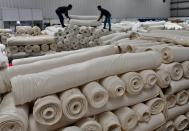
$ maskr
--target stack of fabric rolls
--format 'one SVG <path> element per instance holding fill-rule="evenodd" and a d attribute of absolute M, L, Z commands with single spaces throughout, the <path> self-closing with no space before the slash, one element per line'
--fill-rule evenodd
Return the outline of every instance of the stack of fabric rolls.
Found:
<path fill-rule="evenodd" d="M 34 36 L 41 35 L 41 29 L 37 26 L 32 27 L 30 26 L 17 26 L 16 29 L 16 35 L 30 35 Z"/>

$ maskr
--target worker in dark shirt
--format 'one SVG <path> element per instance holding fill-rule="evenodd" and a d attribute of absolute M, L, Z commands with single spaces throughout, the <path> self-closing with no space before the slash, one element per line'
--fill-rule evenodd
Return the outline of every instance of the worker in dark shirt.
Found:
<path fill-rule="evenodd" d="M 98 20 L 99 22 L 101 20 L 103 16 L 105 16 L 104 27 L 104 29 L 106 29 L 106 25 L 108 22 L 109 26 L 109 31 L 111 31 L 111 13 L 107 10 L 101 7 L 102 6 L 97 6 L 98 10 L 102 13 L 101 14 Z"/>
<path fill-rule="evenodd" d="M 56 9 L 56 14 L 58 15 L 61 25 L 63 26 L 61 27 L 65 27 L 64 23 L 64 19 L 63 14 L 70 20 L 70 18 L 68 14 L 68 11 L 72 9 L 72 5 L 70 4 L 67 6 L 63 6 Z"/>

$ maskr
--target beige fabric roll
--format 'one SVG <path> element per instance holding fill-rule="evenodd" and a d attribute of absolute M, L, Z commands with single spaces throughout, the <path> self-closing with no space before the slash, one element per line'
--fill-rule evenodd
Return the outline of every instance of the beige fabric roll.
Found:
<path fill-rule="evenodd" d="M 188 111 L 185 115 L 189 120 L 189 113 Z"/>
<path fill-rule="evenodd" d="M 13 93 L 15 97 L 15 101 L 17 105 L 26 103 L 27 102 L 31 101 L 39 97 L 60 92 L 68 89 L 88 83 L 88 82 L 96 80 L 109 76 L 120 74 L 131 71 L 137 71 L 147 69 L 152 69 L 156 68 L 160 65 L 161 61 L 160 54 L 157 52 L 144 52 L 146 53 L 123 54 L 121 54 L 109 56 L 93 59 L 82 63 L 74 64 L 67 66 L 58 68 L 51 70 L 34 74 L 22 75 L 15 77 L 11 79 L 12 89 Z M 22 90 L 25 92 L 20 92 L 20 90 Z M 107 65 L 111 65 L 112 66 L 107 66 Z M 80 74 L 81 75 L 76 75 L 76 74 Z M 142 61 L 138 61 L 142 59 Z M 35 83 L 37 82 L 38 84 Z"/>
<path fill-rule="evenodd" d="M 151 100 L 150 99 L 147 103 L 146 101 L 147 106 L 149 106 L 152 114 L 154 115 L 159 114 L 164 110 L 165 106 L 165 101 L 161 98 L 155 98 Z"/>
<path fill-rule="evenodd" d="M 51 44 L 50 45 L 50 50 L 55 51 L 57 50 L 57 44 L 53 43 Z"/>
<path fill-rule="evenodd" d="M 115 98 L 123 96 L 125 93 L 125 84 L 123 80 L 122 80 L 117 76 L 109 76 L 111 77 L 104 78 L 101 82 L 102 86 L 105 87 L 108 92 L 110 97 Z"/>
<path fill-rule="evenodd" d="M 175 131 L 175 125 L 173 121 L 169 121 L 164 125 L 163 130 L 166 131 Z"/>
<path fill-rule="evenodd" d="M 142 103 L 140 103 L 138 104 L 133 106 L 132 109 L 137 113 L 138 119 L 140 122 L 149 122 L 151 118 L 151 113 L 150 108 L 146 105 Z"/>
<path fill-rule="evenodd" d="M 122 107 L 124 108 L 121 108 L 115 111 L 115 113 L 119 119 L 119 120 L 121 124 L 122 129 L 125 130 L 133 130 L 136 126 L 138 122 L 138 118 L 136 112 L 131 109 L 127 107 Z"/>
<path fill-rule="evenodd" d="M 81 120 L 76 124 L 79 128 L 80 127 L 83 131 L 103 131 L 102 127 L 95 119 L 91 118 L 85 118 Z"/>
<path fill-rule="evenodd" d="M 49 45 L 47 44 L 43 44 L 41 45 L 41 49 L 44 53 L 45 52 L 49 51 Z"/>
<path fill-rule="evenodd" d="M 7 71 L 8 70 L 3 70 L 1 71 L 0 72 L 0 94 L 3 94 L 11 91 L 11 83 L 8 76 Z"/>
<path fill-rule="evenodd" d="M 156 72 L 157 78 L 157 85 L 162 88 L 166 88 L 170 85 L 171 79 L 169 72 L 168 72 L 165 70 L 159 70 Z"/>
<path fill-rule="evenodd" d="M 168 71 L 171 77 L 171 79 L 176 81 L 180 80 L 183 76 L 184 72 L 181 64 L 176 62 L 169 64 L 162 64 L 160 67 L 160 69 Z"/>
<path fill-rule="evenodd" d="M 168 87 L 165 94 L 174 94 L 182 90 L 186 90 L 189 89 L 189 85 L 188 87 L 189 83 L 189 80 L 184 78 L 179 81 L 171 81 L 169 88 Z"/>
<path fill-rule="evenodd" d="M 189 61 L 186 61 L 182 63 L 182 65 L 184 72 L 184 76 L 185 78 L 189 78 Z"/>
<path fill-rule="evenodd" d="M 24 52 L 25 50 L 24 46 L 19 46 L 18 49 L 19 52 Z"/>
<path fill-rule="evenodd" d="M 26 45 L 24 48 L 26 53 L 31 53 L 32 51 L 32 46 L 30 45 Z"/>
<path fill-rule="evenodd" d="M 81 118 L 87 113 L 88 109 L 88 103 L 85 97 L 78 88 L 75 88 L 68 90 L 64 92 L 60 95 L 60 100 L 61 98 L 63 112 L 66 117 L 71 120 L 75 120 Z"/>
<path fill-rule="evenodd" d="M 71 127 L 64 128 L 64 129 L 58 131 L 84 131 L 80 128 L 75 126 L 71 126 Z"/>
<path fill-rule="evenodd" d="M 91 27 L 96 26 L 100 26 L 101 23 L 96 20 L 83 20 L 71 19 L 69 23 L 72 25 L 85 26 L 93 26 Z"/>
<path fill-rule="evenodd" d="M 41 98 L 37 99 L 37 100 L 34 105 L 33 110 L 33 115 L 36 121 L 41 124 L 46 125 L 53 125 L 57 123 L 62 117 L 62 111 L 61 102 L 58 98 L 57 96 L 53 95 L 49 96 L 48 96 Z"/>
<path fill-rule="evenodd" d="M 182 131 L 182 130 L 186 129 L 189 123 L 189 121 L 186 116 L 182 115 L 181 115 L 177 117 L 174 121 L 175 126 L 178 131 Z"/>
<path fill-rule="evenodd" d="M 82 87 L 82 91 L 83 93 L 86 97 L 91 107 L 96 108 L 102 108 L 108 101 L 109 97 L 108 93 L 99 83 L 95 82 L 91 82 Z"/>
<path fill-rule="evenodd" d="M 97 118 L 103 129 L 103 131 L 121 131 L 121 126 L 118 119 L 116 115 L 111 112 L 105 112 L 103 113 L 98 116 L 97 117 Z"/>
<path fill-rule="evenodd" d="M 70 18 L 73 19 L 86 20 L 97 20 L 98 18 L 98 16 L 86 16 L 74 15 L 70 15 Z"/>
<path fill-rule="evenodd" d="M 157 77 L 156 73 L 152 70 L 143 70 L 145 71 L 141 71 L 140 74 L 143 79 L 144 84 L 144 88 L 147 89 L 154 87 L 154 85 L 155 85 L 157 81 Z"/>
<path fill-rule="evenodd" d="M 10 51 L 13 55 L 14 54 L 18 53 L 19 50 L 17 46 L 9 46 Z"/>
<path fill-rule="evenodd" d="M 35 53 L 39 53 L 40 51 L 40 46 L 38 45 L 33 45 L 32 47 L 32 51 Z"/>
<path fill-rule="evenodd" d="M 165 98 L 166 96 L 167 108 L 169 109 L 175 107 L 177 102 L 176 100 L 176 96 L 174 95 L 166 95 Z"/>
<path fill-rule="evenodd" d="M 165 124 L 166 120 L 163 114 L 162 113 L 157 115 L 152 115 L 151 120 L 147 123 L 139 123 L 137 127 L 133 130 L 131 131 L 152 131 L 158 128 L 164 124 Z"/>
<path fill-rule="evenodd" d="M 178 105 L 183 105 L 187 103 L 189 98 L 188 93 L 186 90 L 183 90 L 179 92 L 176 94 L 176 101 Z"/>
<path fill-rule="evenodd" d="M 126 87 L 126 90 L 128 94 L 132 95 L 136 95 L 141 93 L 143 89 L 144 85 L 142 78 L 139 73 L 134 72 L 131 72 L 127 73 L 121 76 L 121 77 L 125 83 Z"/>
<path fill-rule="evenodd" d="M 7 131 L 11 130 L 18 131 L 27 131 L 28 127 L 28 108 L 26 106 L 20 107 L 16 107 L 14 102 L 14 98 L 13 98 L 12 94 L 8 94 L 6 95 L 5 95 L 1 104 L 0 105 L 0 130 L 3 131 Z"/>

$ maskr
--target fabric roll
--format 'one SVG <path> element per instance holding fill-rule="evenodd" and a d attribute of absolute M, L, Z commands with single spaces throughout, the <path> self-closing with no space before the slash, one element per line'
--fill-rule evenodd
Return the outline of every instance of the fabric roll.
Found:
<path fill-rule="evenodd" d="M 98 16 L 86 16 L 74 15 L 70 15 L 70 18 L 73 19 L 86 20 L 97 20 L 98 18 Z"/>
<path fill-rule="evenodd" d="M 97 117 L 97 118 L 103 129 L 103 131 L 121 131 L 121 126 L 119 122 L 119 120 L 116 115 L 111 112 L 105 112 L 103 113 L 98 116 Z"/>
<path fill-rule="evenodd" d="M 171 79 L 176 81 L 180 80 L 183 76 L 184 72 L 181 64 L 176 62 L 169 64 L 162 64 L 160 67 L 160 69 L 168 71 L 171 77 Z"/>
<path fill-rule="evenodd" d="M 25 52 L 27 53 L 31 53 L 32 51 L 32 46 L 28 45 L 27 45 L 23 48 L 25 48 Z"/>
<path fill-rule="evenodd" d="M 119 120 L 121 124 L 122 129 L 125 130 L 133 130 L 136 126 L 138 122 L 138 118 L 136 112 L 131 109 L 127 107 L 122 107 L 124 108 L 121 108 L 115 111 L 115 113 L 119 119 Z"/>
<path fill-rule="evenodd" d="M 95 82 L 91 82 L 82 87 L 82 91 L 83 93 L 86 97 L 88 101 L 88 103 L 92 106 L 90 107 L 97 108 L 102 108 L 108 101 L 109 97 L 108 93 L 99 83 Z"/>
<path fill-rule="evenodd" d="M 178 116 L 174 121 L 174 125 L 175 123 L 176 130 L 181 131 L 187 128 L 187 127 L 189 123 L 189 121 L 186 116 L 182 115 Z"/>
<path fill-rule="evenodd" d="M 185 115 L 189 120 L 189 113 L 188 111 Z"/>
<path fill-rule="evenodd" d="M 86 26 L 92 26 L 93 27 L 100 26 L 101 23 L 96 20 L 83 20 L 71 19 L 70 22 L 71 25 Z"/>
<path fill-rule="evenodd" d="M 9 94 L 5 95 L 1 104 L 0 105 L 0 130 L 3 131 L 15 130 L 16 131 L 27 131 L 28 127 L 28 110 L 27 106 L 20 107 L 16 107 L 14 102 L 14 98 L 13 98 L 12 94 Z"/>
<path fill-rule="evenodd" d="M 50 50 L 55 51 L 57 50 L 57 44 L 53 43 L 51 44 L 50 45 Z"/>
<path fill-rule="evenodd" d="M 63 112 L 66 117 L 71 120 L 75 120 L 81 118 L 87 113 L 88 109 L 88 103 L 85 97 L 78 88 L 75 88 L 68 90 L 64 92 L 60 95 L 60 100 L 61 98 Z"/>
<path fill-rule="evenodd" d="M 189 61 L 186 61 L 182 63 L 182 65 L 184 72 L 184 76 L 185 78 L 189 78 Z"/>
<path fill-rule="evenodd" d="M 19 46 L 18 49 L 19 52 L 24 52 L 25 51 L 24 46 Z"/>
<path fill-rule="evenodd" d="M 171 77 L 169 73 L 170 72 L 168 72 L 165 70 L 159 70 L 156 72 L 157 78 L 157 85 L 162 88 L 166 88 L 170 85 L 171 81 Z"/>
<path fill-rule="evenodd" d="M 183 105 L 187 103 L 189 98 L 188 92 L 185 90 L 183 90 L 179 92 L 176 94 L 176 101 L 178 105 Z"/>
<path fill-rule="evenodd" d="M 80 127 L 83 131 L 103 131 L 102 127 L 95 119 L 91 118 L 85 118 L 81 120 L 76 124 L 79 128 Z"/>
<path fill-rule="evenodd" d="M 137 127 L 134 129 L 132 130 L 135 131 L 152 131 L 160 127 L 164 124 L 165 124 L 166 120 L 163 114 L 162 113 L 157 115 L 152 115 L 151 120 L 147 123 L 139 123 Z"/>
<path fill-rule="evenodd" d="M 35 53 L 39 53 L 40 51 L 40 46 L 38 45 L 33 45 L 32 47 L 32 51 Z"/>
<path fill-rule="evenodd" d="M 144 53 L 124 54 L 120 54 L 109 56 L 102 57 L 90 60 L 85 62 L 69 65 L 70 66 L 61 67 L 46 71 L 38 73 L 25 75 L 20 75 L 11 79 L 12 89 L 15 99 L 15 101 L 17 105 L 26 103 L 27 102 L 31 101 L 39 97 L 60 92 L 75 87 L 80 86 L 89 82 L 92 81 L 104 78 L 108 76 L 110 76 L 120 74 L 127 72 L 138 71 L 148 69 L 154 69 L 158 67 L 160 65 L 161 61 L 160 54 L 157 52 L 146 52 Z M 140 61 L 139 60 L 143 59 L 143 61 L 138 62 Z M 25 92 L 20 92 L 20 90 L 22 90 Z M 111 65 L 112 66 L 107 66 L 107 65 Z M 76 74 L 80 74 L 81 75 L 76 75 Z M 73 81 L 74 78 L 74 83 Z M 35 83 L 37 82 L 38 84 Z"/>
<path fill-rule="evenodd" d="M 173 121 L 169 121 L 164 125 L 163 130 L 166 131 L 175 131 L 175 125 Z"/>
<path fill-rule="evenodd" d="M 71 126 L 71 127 L 64 128 L 64 129 L 58 131 L 84 131 L 80 128 L 75 126 Z"/>
<path fill-rule="evenodd" d="M 142 103 L 140 103 L 138 104 L 133 106 L 132 109 L 137 113 L 138 119 L 140 122 L 149 122 L 151 118 L 151 113 L 150 108 L 146 105 Z"/>
<path fill-rule="evenodd" d="M 167 89 L 165 93 L 166 94 L 174 94 L 180 91 L 189 89 L 188 84 L 189 86 L 189 80 L 184 78 L 179 81 L 171 81 L 170 85 Z"/>
<path fill-rule="evenodd" d="M 41 49 L 44 53 L 45 52 L 49 51 L 49 45 L 47 44 L 43 44 L 41 45 Z"/>
<path fill-rule="evenodd" d="M 165 101 L 161 98 L 153 98 L 153 99 L 148 101 L 147 103 L 146 101 L 147 106 L 149 106 L 152 114 L 154 115 L 159 114 L 164 110 L 165 106 Z"/>
<path fill-rule="evenodd" d="M 10 46 L 9 48 L 11 53 L 14 54 L 18 53 L 19 50 L 17 46 Z"/>
<path fill-rule="evenodd" d="M 109 76 L 111 77 L 104 78 L 101 82 L 102 86 L 105 87 L 105 88 L 108 92 L 110 97 L 113 98 L 120 97 L 124 95 L 125 93 L 125 84 L 123 80 L 122 80 L 117 76 Z"/>
<path fill-rule="evenodd" d="M 101 37 L 100 40 L 102 41 L 106 41 L 111 39 L 116 36 L 120 34 L 121 33 L 111 33 L 113 34 L 106 35 Z"/>
<path fill-rule="evenodd" d="M 176 96 L 174 95 L 166 95 L 165 98 L 166 96 L 167 108 L 169 109 L 175 107 L 177 102 L 176 100 Z"/>
<path fill-rule="evenodd" d="M 53 95 L 49 96 L 48 96 L 41 98 L 39 98 L 35 103 L 33 109 L 33 115 L 36 121 L 41 124 L 46 125 L 53 125 L 57 123 L 62 117 L 62 111 L 61 102 L 58 98 L 57 96 Z"/>
<path fill-rule="evenodd" d="M 0 94 L 3 94 L 11 91 L 11 83 L 8 76 L 7 71 L 8 70 L 3 70 L 1 71 L 0 72 Z"/>
<path fill-rule="evenodd" d="M 121 76 L 122 80 L 125 82 L 126 88 L 127 93 L 131 95 L 136 95 L 141 93 L 143 89 L 144 85 L 143 80 L 139 73 L 134 72 L 130 72 L 128 73 L 127 73 Z"/>
<path fill-rule="evenodd" d="M 144 84 L 144 88 L 147 89 L 154 87 L 154 85 L 155 85 L 157 81 L 157 77 L 155 72 L 152 70 L 143 70 L 145 71 L 141 71 L 140 74 L 143 79 Z"/>

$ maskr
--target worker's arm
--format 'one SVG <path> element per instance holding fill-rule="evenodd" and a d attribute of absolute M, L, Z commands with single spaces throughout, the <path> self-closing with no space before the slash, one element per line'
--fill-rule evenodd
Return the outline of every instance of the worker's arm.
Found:
<path fill-rule="evenodd" d="M 103 15 L 102 11 L 101 14 L 98 20 L 96 21 L 100 21 L 102 19 Z"/>
<path fill-rule="evenodd" d="M 66 10 L 65 15 L 69 20 L 70 18 L 68 14 L 68 10 L 67 12 Z"/>

